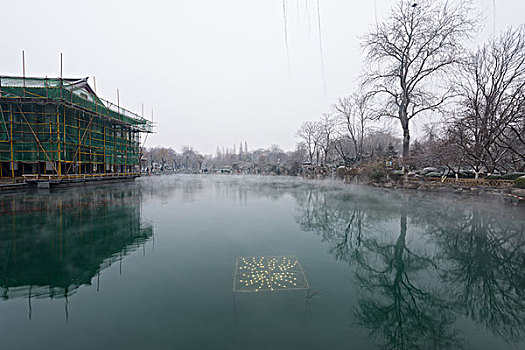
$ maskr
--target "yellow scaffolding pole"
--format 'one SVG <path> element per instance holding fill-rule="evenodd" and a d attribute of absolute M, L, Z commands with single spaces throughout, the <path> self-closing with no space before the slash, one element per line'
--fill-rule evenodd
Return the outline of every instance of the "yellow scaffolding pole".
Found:
<path fill-rule="evenodd" d="M 77 124 L 78 144 L 78 148 L 75 156 L 70 160 L 74 160 L 76 155 L 78 158 L 77 157 L 78 170 L 78 174 L 80 177 L 81 171 L 82 162 L 81 155 L 79 152 L 81 147 L 80 130 L 81 126 L 80 125 L 81 121 L 80 118 L 77 118 Z M 67 172 L 68 174 L 69 172 L 69 168 Z M 72 164 L 72 162 L 70 165 L 71 168 Z"/>
<path fill-rule="evenodd" d="M 143 155 L 143 146 L 140 141 L 135 142 L 135 129 L 118 121 L 122 118 L 120 109 L 116 110 L 119 118 L 110 117 L 110 108 L 106 108 L 101 114 L 91 113 L 91 118 L 87 117 L 81 106 L 70 105 L 68 96 L 59 103 L 39 103 L 33 96 L 32 91 L 26 91 L 27 97 L 13 96 L 10 101 L 4 100 L 2 95 L 2 102 L 8 102 L 1 111 L 5 115 L 3 121 L 9 139 L 0 140 L 6 147 L 0 151 L 6 169 L 0 168 L 0 177 L 10 177 L 15 178 L 17 166 L 27 161 L 38 165 L 26 176 L 62 178 L 97 174 L 107 176 L 118 176 L 135 174 L 135 161 L 140 162 Z M 42 166 L 43 161 L 49 162 L 45 171 Z M 79 171 L 72 171 L 76 163 Z M 98 111 L 96 102 L 93 110 Z M 104 170 L 100 171 L 99 166 L 104 166 Z M 11 171 L 6 167 L 10 164 Z M 47 169 L 54 169 L 52 173 Z M 46 84 L 46 97 L 48 93 Z"/>
<path fill-rule="evenodd" d="M 78 154 L 77 164 L 78 162 L 79 168 L 79 174 L 80 176 L 80 171 L 81 161 L 80 154 L 82 154 L 82 152 L 80 152 L 81 146 L 81 142 L 82 144 L 88 131 L 89 129 L 90 131 L 91 124 L 95 116 L 93 114 L 88 124 L 86 129 L 83 134 L 81 138 L 80 135 L 80 118 L 77 119 L 78 139 L 78 147 L 76 152 L 71 161 L 74 161 Z M 71 168 L 72 164 L 71 163 L 66 172 L 66 174 L 68 174 Z"/>
<path fill-rule="evenodd" d="M 58 174 L 60 178 L 62 176 L 61 171 L 61 147 L 60 130 L 60 126 L 59 111 L 60 109 L 58 105 L 57 107 L 56 119 L 57 133 L 57 143 L 58 161 L 57 159 L 58 165 Z"/>
<path fill-rule="evenodd" d="M 41 144 L 39 139 L 38 137 L 33 130 L 31 126 L 28 122 L 27 119 L 20 106 L 18 106 L 22 116 L 26 122 L 30 129 L 38 145 L 42 150 L 48 161 L 52 163 L 52 162 L 46 151 Z M 57 173 L 59 173 L 58 172 L 55 166 L 53 165 L 54 168 Z"/>
<path fill-rule="evenodd" d="M 106 161 L 106 124 L 107 123 L 103 122 L 103 135 L 104 139 L 103 144 L 103 155 L 104 159 L 103 160 L 104 171 L 104 175 L 106 175 L 107 168 Z"/>
<path fill-rule="evenodd" d="M 63 144 L 64 160 L 68 159 L 67 158 L 66 141 L 66 108 L 64 104 L 63 109 Z M 67 170 L 66 173 L 65 175 L 67 175 Z"/>
<path fill-rule="evenodd" d="M 10 165 L 11 163 L 11 174 L 13 179 L 14 177 L 14 163 L 13 144 L 13 108 L 11 104 L 10 113 L 11 111 L 10 116 L 10 144 L 11 160 Z"/>

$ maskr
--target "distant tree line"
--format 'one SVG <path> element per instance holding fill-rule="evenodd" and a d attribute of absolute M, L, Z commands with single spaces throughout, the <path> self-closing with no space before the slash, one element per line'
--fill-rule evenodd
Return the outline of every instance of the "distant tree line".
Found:
<path fill-rule="evenodd" d="M 205 157 L 197 151 L 188 146 L 184 146 L 179 154 L 174 149 L 165 147 L 157 147 L 145 148 L 142 153 L 142 167 L 144 171 L 157 171 L 161 172 L 176 171 L 183 171 L 194 172 L 200 170 Z"/>
<path fill-rule="evenodd" d="M 215 155 L 202 155 L 191 147 L 185 146 L 180 153 L 171 148 L 161 147 L 146 148 L 143 152 L 143 170 L 158 172 L 205 172 L 264 174 L 287 175 L 297 175 L 301 170 L 302 165 L 305 158 L 304 150 L 301 147 L 294 151 L 283 151 L 279 145 L 273 145 L 268 148 L 261 148 L 251 151 L 248 150 L 247 142 L 240 143 L 239 148 L 235 146 L 231 148 L 217 148 Z"/>

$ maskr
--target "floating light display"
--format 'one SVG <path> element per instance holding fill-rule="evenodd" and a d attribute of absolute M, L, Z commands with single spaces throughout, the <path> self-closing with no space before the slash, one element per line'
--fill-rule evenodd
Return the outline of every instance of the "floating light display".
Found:
<path fill-rule="evenodd" d="M 256 292 L 263 291 L 270 292 L 288 290 L 304 290 L 311 289 L 300 264 L 295 256 L 275 256 L 265 257 L 240 257 L 237 259 L 234 277 L 233 292 Z"/>

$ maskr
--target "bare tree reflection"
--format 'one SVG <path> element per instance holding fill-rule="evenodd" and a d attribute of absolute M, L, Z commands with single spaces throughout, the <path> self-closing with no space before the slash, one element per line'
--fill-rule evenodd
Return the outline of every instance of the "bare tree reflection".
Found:
<path fill-rule="evenodd" d="M 479 324 L 484 326 L 495 334 L 511 342 L 524 340 L 525 334 L 525 223 L 512 215 L 475 209 L 463 210 L 441 209 L 428 222 L 431 234 L 441 248 L 443 264 L 446 266 L 442 278 L 448 285 L 453 298 L 462 305 L 465 314 Z"/>
<path fill-rule="evenodd" d="M 519 342 L 525 340 L 525 219 L 516 212 L 493 212 L 469 204 L 470 209 L 460 209 L 449 200 L 410 197 L 408 202 L 393 195 L 382 195 L 380 206 L 375 195 L 359 193 L 341 195 L 321 189 L 313 190 L 296 196 L 299 214 L 297 220 L 303 230 L 317 233 L 328 244 L 336 259 L 348 262 L 364 295 L 355 310 L 356 323 L 365 328 L 385 349 L 446 349 L 463 347 L 464 341 L 455 328 L 456 317 L 467 317 L 508 342 Z M 398 222 L 399 231 L 392 229 L 393 222 Z"/>
<path fill-rule="evenodd" d="M 355 311 L 357 323 L 368 330 L 371 335 L 376 337 L 383 348 L 388 349 L 445 349 L 462 348 L 463 341 L 456 330 L 452 327 L 456 319 L 455 313 L 451 309 L 452 305 L 444 296 L 444 292 L 435 286 L 428 277 L 435 276 L 438 268 L 434 263 L 432 257 L 411 249 L 407 243 L 407 215 L 406 206 L 401 206 L 400 232 L 397 238 L 390 241 L 373 237 L 363 237 L 362 249 L 357 250 L 353 260 L 357 265 L 356 273 L 357 279 L 368 296 L 360 300 Z"/>
<path fill-rule="evenodd" d="M 384 220 L 392 219 L 392 213 L 384 208 L 374 197 L 366 196 L 360 194 L 340 193 L 340 191 L 330 191 L 320 188 L 311 188 L 307 191 L 296 194 L 296 198 L 299 204 L 297 221 L 303 230 L 309 232 L 315 232 L 321 235 L 322 241 L 330 244 L 330 252 L 334 254 L 337 260 L 350 262 L 355 251 L 362 243 L 363 232 L 367 230 L 373 230 L 375 226 Z M 366 203 L 366 211 L 364 203 Z"/>

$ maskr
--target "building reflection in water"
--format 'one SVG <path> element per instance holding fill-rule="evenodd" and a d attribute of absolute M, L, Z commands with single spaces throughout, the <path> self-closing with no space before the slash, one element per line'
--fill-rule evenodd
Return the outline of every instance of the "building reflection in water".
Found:
<path fill-rule="evenodd" d="M 505 211 L 492 211 L 470 203 L 461 207 L 452 201 L 444 198 L 420 197 L 383 193 L 378 196 L 369 192 L 337 193 L 313 188 L 297 197 L 299 214 L 297 220 L 303 230 L 318 233 L 337 259 L 347 262 L 351 268 L 362 296 L 354 310 L 354 324 L 366 329 L 383 349 L 451 349 L 468 347 L 466 336 L 456 321 L 465 318 L 510 343 L 525 341 L 525 219 L 521 213 L 512 209 Z"/>
<path fill-rule="evenodd" d="M 153 238 L 153 226 L 141 220 L 141 188 L 134 184 L 116 186 L 90 187 L 79 191 L 69 190 L 58 192 L 14 194 L 0 196 L 0 297 L 4 300 L 20 297 L 29 298 L 29 308 L 31 298 L 67 298 L 83 285 L 90 285 L 100 272 L 116 262 L 122 262 L 123 257 Z"/>

